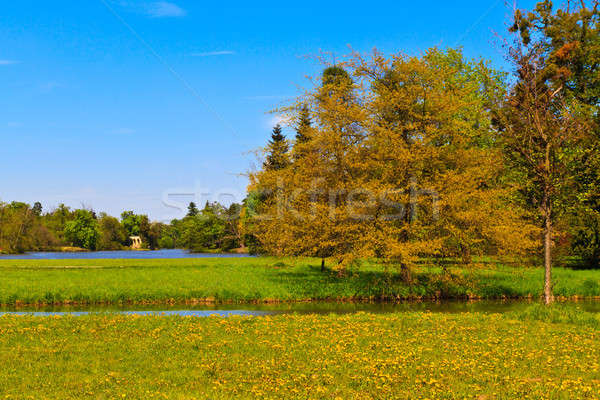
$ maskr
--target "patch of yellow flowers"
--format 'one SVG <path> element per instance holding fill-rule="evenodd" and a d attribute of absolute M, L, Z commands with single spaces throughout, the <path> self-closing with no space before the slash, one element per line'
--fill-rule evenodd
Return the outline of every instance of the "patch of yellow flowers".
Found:
<path fill-rule="evenodd" d="M 101 315 L 44 318 L 0 316 L 0 393 L 2 398 L 103 398 L 186 399 L 197 398 L 362 399 L 446 399 L 463 398 L 484 399 L 549 398 L 553 399 L 600 398 L 600 331 L 575 325 L 514 321 L 500 315 L 411 313 L 379 314 L 358 313 L 343 315 L 288 315 L 261 317 L 196 318 Z"/>

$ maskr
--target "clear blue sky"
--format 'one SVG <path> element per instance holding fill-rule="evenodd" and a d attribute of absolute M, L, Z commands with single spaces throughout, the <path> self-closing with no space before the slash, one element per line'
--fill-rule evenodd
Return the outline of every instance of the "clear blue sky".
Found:
<path fill-rule="evenodd" d="M 251 168 L 255 158 L 247 152 L 265 144 L 274 116 L 265 113 L 300 92 L 298 88 L 309 86 L 304 76 L 317 74 L 321 66 L 306 57 L 324 51 L 347 54 L 349 45 L 362 52 L 376 47 L 387 53 L 400 51 L 415 55 L 431 46 L 463 46 L 467 57 L 483 56 L 501 67 L 502 59 L 493 32 L 504 32 L 509 13 L 502 0 L 480 1 L 362 1 L 244 2 L 100 0 L 64 1 L 19 0 L 1 2 L 0 20 L 0 201 L 41 201 L 47 210 L 62 202 L 74 207 L 86 206 L 116 215 L 125 209 L 148 214 L 156 221 L 180 216 L 179 212 L 162 204 L 166 193 L 229 193 L 243 196 L 247 182 L 241 174 Z M 187 204 L 193 197 L 170 196 L 170 200 Z M 529 9 L 534 1 L 523 1 L 518 5 Z"/>

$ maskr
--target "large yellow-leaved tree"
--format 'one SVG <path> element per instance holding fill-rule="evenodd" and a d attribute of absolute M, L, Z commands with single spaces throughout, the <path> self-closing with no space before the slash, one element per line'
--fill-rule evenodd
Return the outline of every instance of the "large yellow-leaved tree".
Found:
<path fill-rule="evenodd" d="M 410 268 L 419 256 L 459 257 L 468 263 L 473 255 L 523 253 L 535 245 L 532 239 L 538 230 L 527 223 L 522 209 L 510 204 L 516 188 L 506 176 L 496 133 L 491 122 L 491 111 L 504 95 L 503 77 L 481 61 L 466 61 L 460 51 L 432 49 L 420 57 L 397 55 L 388 57 L 376 52 L 367 59 L 355 53 L 343 63 L 327 68 L 314 88 L 285 110 L 302 138 L 292 146 L 288 165 L 279 169 L 264 168 L 251 174 L 250 192 L 263 194 L 252 222 L 253 233 L 267 253 L 279 255 L 300 255 L 334 259 L 341 269 L 358 259 L 375 258 L 403 269 L 410 280 Z"/>

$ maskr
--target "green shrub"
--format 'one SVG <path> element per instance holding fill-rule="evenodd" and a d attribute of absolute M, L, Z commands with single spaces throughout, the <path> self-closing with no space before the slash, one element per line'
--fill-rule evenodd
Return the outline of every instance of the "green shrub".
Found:
<path fill-rule="evenodd" d="M 168 236 L 164 236 L 160 238 L 158 242 L 159 248 L 166 249 L 173 249 L 175 246 L 174 239 Z"/>

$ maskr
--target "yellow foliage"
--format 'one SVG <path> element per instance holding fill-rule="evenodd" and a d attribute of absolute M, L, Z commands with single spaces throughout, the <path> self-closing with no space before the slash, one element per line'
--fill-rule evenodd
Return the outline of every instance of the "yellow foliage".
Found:
<path fill-rule="evenodd" d="M 433 49 L 421 57 L 394 56 L 387 58 L 376 52 L 368 60 L 356 54 L 338 68 L 348 71 L 348 79 L 325 80 L 287 110 L 291 113 L 309 103 L 313 125 L 303 133 L 310 139 L 294 146 L 291 166 L 278 170 L 263 170 L 251 175 L 250 191 L 263 193 L 259 214 L 252 220 L 253 232 L 267 252 L 278 255 L 302 255 L 336 259 L 341 269 L 358 258 L 376 257 L 409 269 L 418 256 L 459 256 L 468 262 L 472 254 L 519 254 L 533 249 L 538 229 L 526 222 L 524 212 L 509 202 L 516 188 L 506 181 L 503 162 L 491 122 L 490 106 L 504 94 L 501 76 L 481 62 L 466 62 L 459 51 Z"/>

